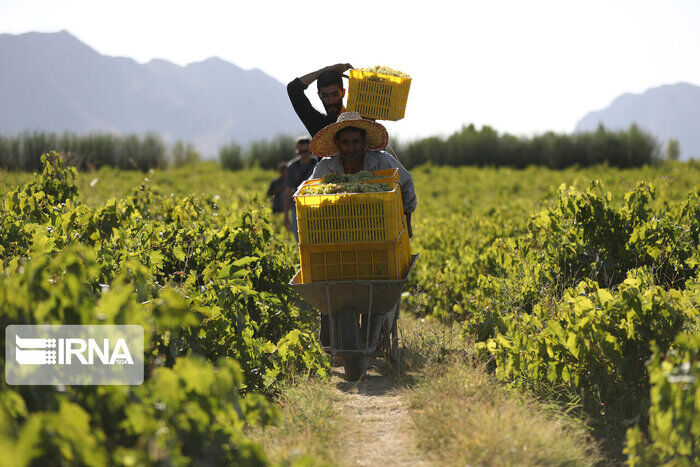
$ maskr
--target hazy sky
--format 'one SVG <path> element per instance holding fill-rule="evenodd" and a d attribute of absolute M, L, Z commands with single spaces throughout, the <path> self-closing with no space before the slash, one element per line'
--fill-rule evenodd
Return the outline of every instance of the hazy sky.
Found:
<path fill-rule="evenodd" d="M 624 91 L 638 93 L 655 86 L 682 81 L 700 85 L 700 2 L 691 0 L 547 1 L 381 1 L 311 2 L 130 0 L 111 1 L 55 0 L 0 0 L 0 32 L 13 33 L 66 30 L 104 55 L 129 56 L 142 63 L 159 57 L 183 65 L 216 55 L 245 69 L 259 68 L 285 83 L 297 76 L 329 64 L 347 61 L 357 67 L 381 64 L 405 71 L 413 77 L 405 119 L 388 125 L 390 131 L 404 139 L 433 134 L 447 134 L 468 123 L 487 124 L 502 132 L 521 134 L 573 130 L 576 121 L 589 111 L 603 108 Z"/>

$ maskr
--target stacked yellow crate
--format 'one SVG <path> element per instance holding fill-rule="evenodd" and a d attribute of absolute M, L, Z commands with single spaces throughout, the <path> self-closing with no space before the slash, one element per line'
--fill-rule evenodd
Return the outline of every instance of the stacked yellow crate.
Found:
<path fill-rule="evenodd" d="M 396 121 L 404 118 L 411 82 L 411 78 L 401 72 L 402 76 L 374 71 L 358 69 L 350 70 L 347 107 L 347 111 L 356 111 L 365 118 Z"/>
<path fill-rule="evenodd" d="M 298 189 L 295 195 L 301 264 L 302 283 L 336 280 L 387 280 L 403 278 L 410 268 L 411 254 L 397 170 L 392 169 L 374 172 L 376 178 L 362 183 L 384 183 L 390 187 L 390 191 L 367 193 L 307 194 L 307 187 L 319 184 L 320 180 L 308 180 Z"/>

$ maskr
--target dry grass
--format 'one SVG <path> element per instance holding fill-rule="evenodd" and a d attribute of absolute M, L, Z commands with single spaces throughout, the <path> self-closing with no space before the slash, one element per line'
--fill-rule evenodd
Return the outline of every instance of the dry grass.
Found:
<path fill-rule="evenodd" d="M 410 387 L 420 380 L 426 368 L 437 367 L 443 364 L 452 355 L 466 355 L 465 347 L 460 336 L 460 326 L 455 323 L 450 327 L 430 318 L 416 318 L 404 312 L 401 316 L 399 323 L 400 346 L 399 359 L 394 369 L 394 376 L 397 386 Z"/>
<path fill-rule="evenodd" d="M 269 460 L 276 465 L 338 465 L 339 452 L 337 452 L 338 440 L 345 427 L 346 419 L 339 414 L 337 403 L 341 396 L 327 379 L 311 378 L 288 383 L 276 401 L 282 412 L 281 422 L 276 426 L 251 432 L 249 436 L 261 443 Z"/>
<path fill-rule="evenodd" d="M 398 376 L 410 382 L 412 373 L 417 370 L 421 373 L 405 394 L 408 398 L 421 449 L 439 464 L 454 465 L 590 465 L 601 461 L 599 451 L 583 424 L 565 415 L 555 408 L 536 401 L 529 395 L 508 390 L 490 376 L 469 350 L 471 346 L 459 341 L 458 330 L 446 328 L 437 323 L 404 318 L 404 362 Z"/>

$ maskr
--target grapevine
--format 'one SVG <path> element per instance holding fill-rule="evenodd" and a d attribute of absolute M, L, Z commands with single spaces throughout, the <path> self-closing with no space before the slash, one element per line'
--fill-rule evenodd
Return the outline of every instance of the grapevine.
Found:
<path fill-rule="evenodd" d="M 264 464 L 265 456 L 260 448 L 243 431 L 248 424 L 270 424 L 278 417 L 278 409 L 263 395 L 273 395 L 288 372 L 327 375 L 327 360 L 313 336 L 316 314 L 296 297 L 286 285 L 294 270 L 282 244 L 275 240 L 269 218 L 259 210 L 222 205 L 215 196 L 165 196 L 145 182 L 125 196 L 90 207 L 80 202 L 75 169 L 65 169 L 57 153 L 42 155 L 44 170 L 21 187 L 10 191 L 0 209 L 0 258 L 0 323 L 4 329 L 8 324 L 139 324 L 145 329 L 145 382 L 140 386 L 69 386 L 59 392 L 50 386 L 0 386 L 0 445 L 9 446 L 18 465 L 45 463 L 92 465 L 127 464 L 218 465 Z"/>

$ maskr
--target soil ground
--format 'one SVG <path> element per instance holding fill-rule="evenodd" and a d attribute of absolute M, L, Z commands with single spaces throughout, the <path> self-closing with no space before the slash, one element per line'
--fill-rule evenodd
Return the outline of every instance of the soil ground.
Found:
<path fill-rule="evenodd" d="M 339 449 L 342 454 L 342 460 L 348 465 L 360 465 L 364 466 L 379 465 L 389 466 L 400 465 L 422 466 L 430 464 L 419 449 L 409 410 L 409 405 L 401 389 L 395 387 L 395 380 L 390 375 L 382 374 L 380 363 L 376 366 L 371 365 L 363 378 L 357 382 L 348 382 L 343 379 L 342 368 L 334 369 L 331 382 L 339 392 L 338 410 L 349 422 L 349 429 L 341 436 Z"/>

